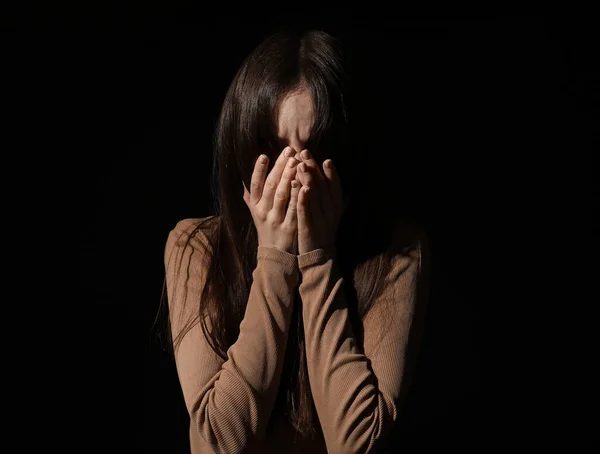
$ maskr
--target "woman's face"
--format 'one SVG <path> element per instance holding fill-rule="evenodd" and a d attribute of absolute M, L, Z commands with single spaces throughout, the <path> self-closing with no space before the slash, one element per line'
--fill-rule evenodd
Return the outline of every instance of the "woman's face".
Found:
<path fill-rule="evenodd" d="M 314 123 L 314 114 L 313 103 L 309 92 L 305 90 L 301 90 L 287 95 L 281 104 L 279 112 L 278 123 L 278 136 L 280 148 L 282 149 L 287 146 L 291 146 L 296 152 L 296 159 L 300 161 L 299 153 L 303 150 L 309 137 L 311 129 Z M 343 211 L 347 208 L 349 200 L 344 196 L 344 204 Z"/>
<path fill-rule="evenodd" d="M 305 90 L 301 90 L 287 95 L 280 106 L 278 122 L 278 138 L 282 149 L 287 146 L 291 146 L 297 152 L 296 159 L 300 160 L 298 154 L 303 150 L 308 139 L 312 127 L 314 123 L 314 113 L 312 100 L 310 94 Z"/>

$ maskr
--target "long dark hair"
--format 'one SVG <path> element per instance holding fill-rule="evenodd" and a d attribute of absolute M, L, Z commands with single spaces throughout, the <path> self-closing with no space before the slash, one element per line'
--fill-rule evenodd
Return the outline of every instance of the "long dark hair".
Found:
<path fill-rule="evenodd" d="M 348 68 L 350 56 L 346 54 L 341 40 L 321 30 L 279 29 L 269 35 L 248 55 L 235 75 L 225 97 L 215 130 L 212 190 L 215 215 L 207 217 L 195 229 L 204 231 L 209 240 L 212 253 L 207 264 L 206 284 L 193 317 L 173 340 L 168 329 L 168 344 L 176 349 L 184 335 L 199 322 L 212 349 L 226 361 L 227 350 L 237 339 L 247 303 L 252 282 L 252 272 L 256 266 L 257 234 L 251 215 L 243 200 L 242 180 L 249 189 L 254 163 L 261 153 L 268 154 L 271 165 L 283 148 L 277 139 L 277 110 L 285 95 L 300 87 L 308 90 L 314 102 L 315 122 L 306 146 L 320 163 L 331 157 L 340 175 L 344 193 L 351 201 L 341 220 L 336 240 L 337 254 L 345 284 L 344 288 L 357 345 L 362 346 L 362 322 L 382 289 L 383 280 L 390 268 L 392 256 L 406 245 L 391 244 L 398 235 L 392 231 L 390 223 L 378 222 L 369 209 L 366 191 L 353 195 L 359 168 L 364 170 L 366 162 L 361 141 L 352 134 L 356 129 L 351 115 L 352 93 Z M 274 411 L 287 417 L 300 436 L 313 436 L 320 431 L 309 384 L 305 353 L 302 313 L 296 301 L 290 328 L 283 371 Z M 162 307 L 167 297 L 163 285 Z M 212 330 L 208 329 L 207 316 Z"/>

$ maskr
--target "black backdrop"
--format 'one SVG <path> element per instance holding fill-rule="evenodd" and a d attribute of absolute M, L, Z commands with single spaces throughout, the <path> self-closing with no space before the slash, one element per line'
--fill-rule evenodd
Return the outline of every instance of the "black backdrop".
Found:
<path fill-rule="evenodd" d="M 132 452 L 130 441 L 141 452 L 186 453 L 188 421 L 173 362 L 160 347 L 151 328 L 158 307 L 163 275 L 162 253 L 167 234 L 179 218 L 208 216 L 212 129 L 226 89 L 243 57 L 276 25 L 293 22 L 324 28 L 345 40 L 353 51 L 357 81 L 362 87 L 364 134 L 374 163 L 381 164 L 376 175 L 366 175 L 365 185 L 378 183 L 388 196 L 374 201 L 374 209 L 406 210 L 428 230 L 433 248 L 433 291 L 416 379 L 399 427 L 398 446 L 411 453 L 438 447 L 488 451 L 498 446 L 549 446 L 581 444 L 588 427 L 574 419 L 581 383 L 570 385 L 579 356 L 564 343 L 573 301 L 584 301 L 585 261 L 591 242 L 591 180 L 595 73 L 589 23 L 565 18 L 501 17 L 476 20 L 438 19 L 392 20 L 384 15 L 210 15 L 198 8 L 173 6 L 140 6 L 126 11 L 110 8 L 40 11 L 27 17 L 28 30 L 41 31 L 35 45 L 50 71 L 40 92 L 63 104 L 70 123 L 64 130 L 77 185 L 72 195 L 80 233 L 80 289 L 94 312 L 89 331 L 103 333 L 87 343 L 92 363 L 95 427 L 85 432 L 112 452 Z"/>

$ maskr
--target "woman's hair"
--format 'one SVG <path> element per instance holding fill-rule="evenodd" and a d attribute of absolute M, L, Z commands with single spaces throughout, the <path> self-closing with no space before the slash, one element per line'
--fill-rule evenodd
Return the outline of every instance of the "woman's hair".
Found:
<path fill-rule="evenodd" d="M 287 94 L 300 88 L 308 90 L 314 102 L 315 122 L 306 146 L 320 164 L 327 158 L 332 159 L 339 173 L 345 197 L 351 196 L 359 170 L 364 168 L 365 158 L 360 142 L 351 132 L 359 129 L 351 115 L 352 92 L 348 69 L 349 59 L 340 40 L 321 30 L 282 29 L 268 36 L 248 55 L 235 75 L 225 96 L 215 129 L 212 191 L 215 216 L 209 216 L 195 228 L 206 233 L 212 252 L 201 298 L 185 328 L 172 340 L 167 322 L 168 345 L 177 348 L 183 337 L 195 324 L 200 323 L 204 334 L 214 351 L 225 360 L 228 349 L 237 339 L 249 296 L 253 272 L 257 263 L 257 234 L 251 214 L 243 200 L 242 180 L 249 189 L 255 161 L 262 152 L 269 155 L 270 168 L 283 148 L 277 138 L 277 121 L 278 107 Z M 340 221 L 336 241 L 336 248 L 351 320 L 358 347 L 362 346 L 362 321 L 382 289 L 383 279 L 387 274 L 395 251 L 390 242 L 394 238 L 389 225 L 377 222 L 362 192 L 350 197 L 350 204 Z M 316 436 L 319 426 L 309 384 L 305 352 L 302 314 L 297 290 L 278 397 L 273 411 L 288 419 L 301 436 Z M 163 303 L 167 294 L 163 288 Z M 212 330 L 208 329 L 207 316 Z"/>

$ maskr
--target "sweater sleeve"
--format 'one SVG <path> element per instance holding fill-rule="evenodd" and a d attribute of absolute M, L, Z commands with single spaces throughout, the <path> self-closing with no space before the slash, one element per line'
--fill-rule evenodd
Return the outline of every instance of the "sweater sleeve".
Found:
<path fill-rule="evenodd" d="M 170 322 L 174 339 L 184 327 L 187 320 L 196 314 L 196 324 L 184 335 L 175 355 L 176 367 L 186 406 L 192 422 L 192 426 L 216 453 L 235 453 L 242 452 L 262 441 L 278 389 L 292 311 L 295 289 L 299 282 L 299 274 L 296 256 L 274 248 L 259 246 L 257 253 L 257 263 L 244 316 L 237 341 L 228 349 L 225 361 L 212 350 L 205 338 L 197 316 L 201 293 L 205 282 L 206 266 L 205 256 L 208 242 L 204 233 L 197 231 L 188 246 L 184 246 L 186 237 L 193 228 L 191 220 L 182 220 L 169 234 L 165 249 L 166 280 Z"/>
<path fill-rule="evenodd" d="M 421 249 L 417 248 L 411 255 L 398 253 L 394 257 L 392 270 L 385 278 L 384 289 L 363 322 L 364 335 L 363 354 L 357 345 L 349 317 L 342 276 L 337 266 L 335 250 L 319 249 L 297 256 L 302 279 L 299 290 L 302 301 L 308 373 L 312 393 L 328 452 L 342 453 L 369 453 L 384 449 L 391 434 L 390 430 L 398 417 L 398 407 L 407 354 L 408 337 L 416 301 L 417 279 L 420 268 Z"/>

